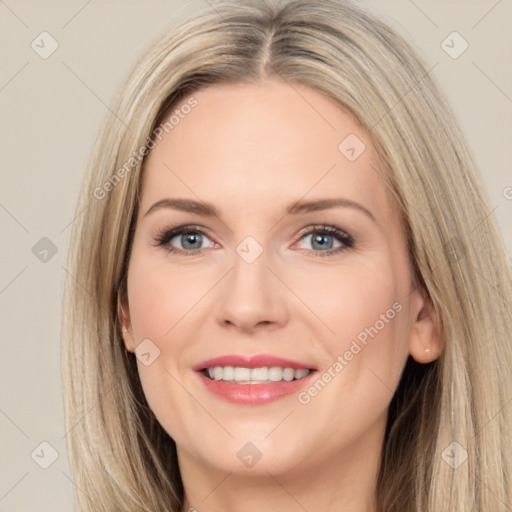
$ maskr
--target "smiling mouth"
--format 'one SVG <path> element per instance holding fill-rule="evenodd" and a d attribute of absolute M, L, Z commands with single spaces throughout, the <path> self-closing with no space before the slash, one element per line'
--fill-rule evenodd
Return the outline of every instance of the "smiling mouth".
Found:
<path fill-rule="evenodd" d="M 201 372 L 208 380 L 230 382 L 238 384 L 267 384 L 281 382 L 289 382 L 296 381 L 308 376 L 314 370 L 304 368 L 296 369 L 288 367 L 277 367 L 279 366 L 254 368 L 227 366 L 216 366 L 203 369 Z"/>

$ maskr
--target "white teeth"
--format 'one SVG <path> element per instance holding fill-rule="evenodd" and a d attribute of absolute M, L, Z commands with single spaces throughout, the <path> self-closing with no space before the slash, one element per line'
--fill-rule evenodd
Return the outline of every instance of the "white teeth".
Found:
<path fill-rule="evenodd" d="M 228 367 L 224 367 L 223 380 L 233 380 L 234 378 L 234 368 L 231 366 L 226 366 Z"/>
<path fill-rule="evenodd" d="M 299 379 L 304 377 L 308 375 L 309 374 L 309 370 L 305 369 L 298 369 L 300 370 L 295 370 L 295 374 L 294 375 L 295 379 Z"/>
<path fill-rule="evenodd" d="M 294 369 L 290 368 L 285 368 L 283 371 L 283 379 L 286 381 L 292 381 L 294 377 L 295 373 Z"/>
<path fill-rule="evenodd" d="M 283 377 L 283 369 L 279 367 L 271 367 L 269 370 L 269 377 L 268 377 L 270 381 L 275 382 L 281 381 Z"/>
<path fill-rule="evenodd" d="M 246 381 L 251 379 L 251 371 L 249 368 L 237 367 L 234 370 L 234 379 L 232 380 L 239 381 Z M 226 378 L 222 379 L 225 380 L 229 380 Z"/>
<path fill-rule="evenodd" d="M 207 373 L 212 380 L 234 381 L 244 383 L 251 383 L 255 384 L 259 383 L 278 382 L 283 380 L 288 382 L 306 377 L 311 371 L 307 369 L 299 369 L 276 367 L 270 367 L 251 368 L 226 366 L 226 367 L 217 366 L 212 368 L 207 368 Z"/>
<path fill-rule="evenodd" d="M 251 370 L 251 380 L 256 381 L 267 381 L 269 372 L 268 368 L 262 367 L 264 368 L 255 368 Z"/>

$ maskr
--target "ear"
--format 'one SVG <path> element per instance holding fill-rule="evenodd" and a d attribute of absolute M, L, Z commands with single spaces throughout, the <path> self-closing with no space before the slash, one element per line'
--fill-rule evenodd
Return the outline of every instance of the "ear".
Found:
<path fill-rule="evenodd" d="M 408 344 L 409 353 L 416 362 L 423 364 L 429 363 L 437 359 L 441 354 L 443 349 L 443 345 L 440 334 L 440 329 L 434 305 L 428 293 L 422 289 L 418 288 L 412 293 L 411 306 L 411 319 Z"/>
<path fill-rule="evenodd" d="M 125 347 L 130 352 L 134 353 L 135 346 L 130 317 L 128 300 L 126 292 L 122 292 L 118 301 L 118 312 L 119 322 L 121 326 L 122 330 L 122 335 Z"/>

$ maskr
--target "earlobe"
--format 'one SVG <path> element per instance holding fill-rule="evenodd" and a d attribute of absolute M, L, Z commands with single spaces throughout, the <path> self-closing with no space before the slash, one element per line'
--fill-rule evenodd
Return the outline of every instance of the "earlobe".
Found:
<path fill-rule="evenodd" d="M 411 304 L 411 323 L 408 346 L 410 354 L 417 363 L 424 364 L 429 363 L 435 360 L 441 355 L 443 347 L 435 308 L 431 299 L 426 292 L 417 290 Z"/>
<path fill-rule="evenodd" d="M 133 335 L 132 334 L 124 325 L 122 328 L 122 334 L 125 347 L 128 351 L 133 353 L 134 351 Z"/>
<path fill-rule="evenodd" d="M 127 300 L 123 300 L 119 302 L 118 315 L 119 320 L 122 330 L 122 335 L 125 347 L 128 351 L 133 353 L 135 346 L 133 336 Z"/>

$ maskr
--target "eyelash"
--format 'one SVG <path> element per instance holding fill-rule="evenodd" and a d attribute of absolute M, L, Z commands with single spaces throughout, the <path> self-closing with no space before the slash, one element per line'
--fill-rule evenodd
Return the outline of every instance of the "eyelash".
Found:
<path fill-rule="evenodd" d="M 319 251 L 311 250 L 315 256 L 327 256 L 337 254 L 354 246 L 355 242 L 354 238 L 349 234 L 342 230 L 334 226 L 320 224 L 308 227 L 300 233 L 299 240 L 308 235 L 313 234 L 327 234 L 337 239 L 343 245 L 335 249 L 331 249 L 327 251 Z M 158 232 L 155 237 L 155 246 L 166 246 L 167 252 L 172 253 L 186 255 L 188 256 L 197 254 L 203 249 L 194 249 L 185 251 L 168 245 L 170 241 L 178 235 L 187 234 L 194 234 L 198 233 L 210 238 L 208 234 L 202 227 L 194 225 L 184 225 L 171 230 L 163 229 Z"/>

